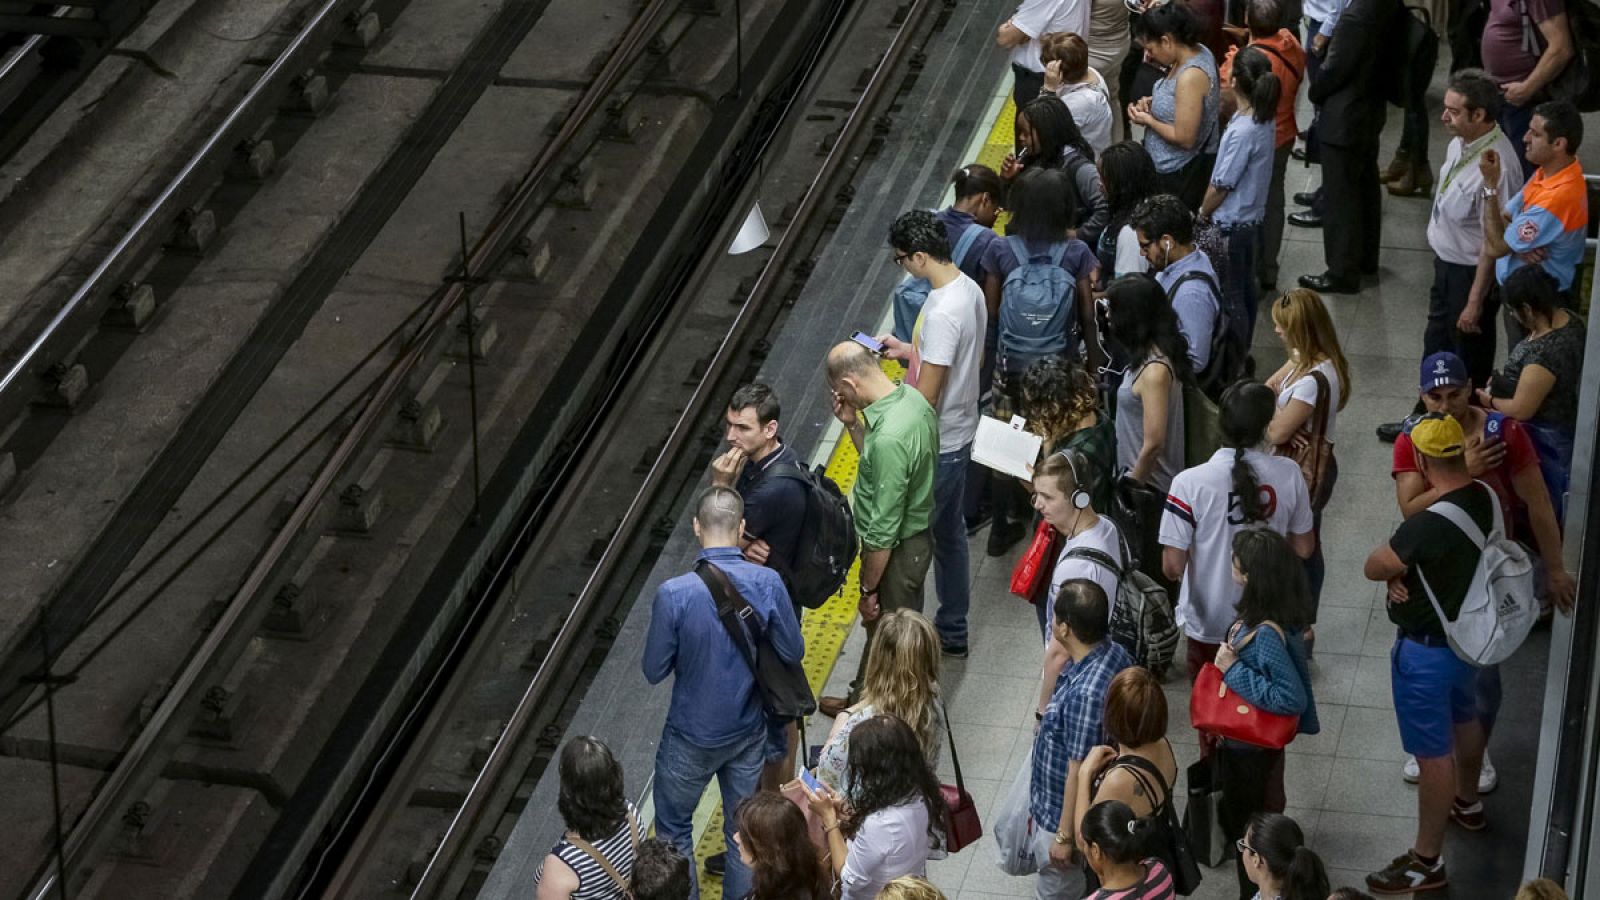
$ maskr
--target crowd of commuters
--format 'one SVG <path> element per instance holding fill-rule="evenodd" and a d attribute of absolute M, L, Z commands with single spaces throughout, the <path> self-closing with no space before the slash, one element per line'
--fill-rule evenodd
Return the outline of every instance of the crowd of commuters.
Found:
<path fill-rule="evenodd" d="M 833 412 L 860 457 L 850 501 L 860 549 L 857 605 L 867 641 L 847 695 L 817 698 L 833 727 L 809 760 L 794 719 L 777 716 L 750 645 L 791 668 L 803 660 L 800 583 L 816 478 L 780 436 L 780 398 L 762 383 L 740 387 L 725 410 L 727 444 L 695 506 L 696 568 L 657 589 L 642 664 L 648 682 L 674 681 L 653 775 L 654 841 L 623 794 L 619 764 L 594 738 L 572 739 L 560 755 L 564 836 L 542 866 L 538 897 L 697 896 L 689 865 L 693 811 L 713 777 L 721 794 L 726 851 L 705 862 L 728 898 L 937 898 L 926 864 L 950 851 L 952 820 L 936 774 L 950 731 L 940 687 L 940 663 L 972 652 L 969 538 L 988 523 L 987 553 L 999 557 L 1031 533 L 1046 571 L 1030 589 L 1040 628 L 1036 731 L 1025 771 L 1028 834 L 1039 836 L 1038 898 L 1172 898 L 1186 861 L 1171 835 L 1179 763 L 1168 740 L 1168 704 L 1135 601 L 1156 596 L 1186 638 L 1185 677 L 1217 679 L 1245 707 L 1291 726 L 1272 742 L 1205 730 L 1199 744 L 1217 791 L 1216 828 L 1229 844 L 1240 898 L 1367 897 L 1352 887 L 1330 892 L 1327 872 L 1286 810 L 1285 743 L 1320 730 L 1311 674 L 1319 604 L 1327 582 L 1321 516 L 1339 481 L 1340 416 L 1357 388 L 1324 294 L 1354 293 L 1377 274 L 1383 182 L 1395 196 L 1431 195 L 1427 240 L 1435 256 L 1416 408 L 1378 433 L 1395 444 L 1391 474 L 1403 524 L 1365 560 L 1364 577 L 1385 584 L 1395 717 L 1407 760 L 1396 776 L 1419 785 L 1416 841 L 1365 883 L 1371 894 L 1403 894 L 1445 887 L 1444 834 L 1488 825 L 1480 797 L 1498 782 L 1486 750 L 1500 706 L 1500 668 L 1464 662 L 1444 634 L 1471 591 L 1484 534 L 1497 528 L 1532 552 L 1546 608 L 1570 612 L 1577 588 L 1560 555 L 1586 333 L 1574 301 L 1587 217 L 1578 110 L 1548 94 L 1573 52 L 1562 0 L 1490 0 L 1483 21 L 1459 8 L 1445 29 L 1452 61 L 1441 121 L 1452 138 L 1436 176 L 1427 160 L 1426 101 L 1410 75 L 1391 85 L 1381 60 L 1402 36 L 1429 71 L 1438 40 L 1397 0 L 1245 0 L 1024 0 L 995 34 L 1013 69 L 1016 147 L 997 171 L 973 162 L 954 172 L 950 207 L 905 212 L 886 225 L 888 247 L 903 275 L 892 334 L 835 344 L 824 361 Z M 1298 157 L 1322 167 L 1322 188 L 1295 198 L 1289 224 L 1323 228 L 1325 269 L 1277 291 L 1289 164 Z M 974 464 L 971 451 L 983 416 L 1016 413 L 1043 442 L 1025 480 Z M 1262 317 L 1281 341 L 1287 361 L 1258 380 L 1249 352 Z M 1380 174 L 1378 142 L 1388 101 L 1406 110 L 1399 153 Z M 1302 133 L 1294 109 L 1303 87 L 1316 113 Z M 1509 351 L 1494 370 L 1501 328 Z M 930 569 L 935 607 L 923 604 Z"/>

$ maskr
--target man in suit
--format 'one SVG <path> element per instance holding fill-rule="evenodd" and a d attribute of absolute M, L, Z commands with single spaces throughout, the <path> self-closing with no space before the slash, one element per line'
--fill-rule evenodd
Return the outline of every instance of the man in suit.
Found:
<path fill-rule="evenodd" d="M 1324 294 L 1359 292 L 1361 275 L 1377 273 L 1381 222 L 1378 140 L 1386 116 L 1382 79 L 1393 76 L 1392 67 L 1379 66 L 1380 51 L 1386 36 L 1393 33 L 1405 11 L 1398 0 L 1352 0 L 1339 17 L 1317 77 L 1312 81 L 1308 97 L 1322 107 L 1317 128 L 1322 150 L 1323 187 L 1327 197 L 1323 234 L 1326 271 L 1320 275 L 1302 275 L 1299 284 Z"/>

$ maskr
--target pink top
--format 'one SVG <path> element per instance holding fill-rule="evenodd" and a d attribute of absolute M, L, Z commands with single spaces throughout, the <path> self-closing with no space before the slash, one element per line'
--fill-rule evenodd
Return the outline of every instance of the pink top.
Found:
<path fill-rule="evenodd" d="M 1158 858 L 1151 858 L 1141 861 L 1146 873 L 1137 885 L 1127 888 L 1113 890 L 1102 888 L 1090 895 L 1084 900 L 1173 900 L 1175 893 L 1173 879 L 1163 864 Z"/>

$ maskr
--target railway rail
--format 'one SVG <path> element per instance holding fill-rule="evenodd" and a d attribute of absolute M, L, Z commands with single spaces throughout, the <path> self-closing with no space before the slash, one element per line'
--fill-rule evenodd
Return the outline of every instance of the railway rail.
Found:
<path fill-rule="evenodd" d="M 302 416 L 289 431 L 322 421 L 324 439 L 308 441 L 278 472 L 290 472 L 297 461 L 309 475 L 263 549 L 214 612 L 203 638 L 150 702 L 133 737 L 115 754 L 80 752 L 69 763 L 107 772 L 57 848 L 46 848 L 26 896 L 41 898 L 107 890 L 105 856 L 115 844 L 123 854 L 130 825 L 148 812 L 147 799 L 157 783 L 172 779 L 229 777 L 226 768 L 209 765 L 183 746 L 197 718 L 215 712 L 221 684 L 237 687 L 238 674 L 259 643 L 262 623 L 282 600 L 285 580 L 317 550 L 355 472 L 374 470 L 399 405 L 436 378 L 445 348 L 465 325 L 466 360 L 477 359 L 481 337 L 468 297 L 499 279 L 507 260 L 527 249 L 530 225 L 549 220 L 549 203 L 558 192 L 581 188 L 584 174 L 570 165 L 590 154 L 596 140 L 630 118 L 626 104 L 643 91 L 655 100 L 676 93 L 716 106 L 715 127 L 726 131 L 720 144 L 704 141 L 711 175 L 723 175 L 731 187 L 749 178 L 748 168 L 774 138 L 803 87 L 784 66 L 796 52 L 792 38 L 820 9 L 837 18 L 850 3 L 775 3 L 765 36 L 737 79 L 715 79 L 752 92 L 773 91 L 761 108 L 736 95 L 715 102 L 715 93 L 692 86 L 694 79 L 663 86 L 658 68 L 688 32 L 675 2 L 656 0 L 639 8 L 625 34 L 566 113 L 551 139 L 480 239 L 463 252 L 458 269 L 396 329 L 390 357 L 370 355 L 349 374 L 379 366 L 378 377 L 357 391 L 358 381 L 343 380 L 322 399 L 348 398 L 344 411 Z M 682 332 L 687 307 L 681 299 L 731 276 L 714 274 L 703 258 L 707 244 L 726 243 L 716 224 L 742 209 L 755 187 L 722 195 L 683 177 L 673 187 L 695 203 L 680 207 L 685 221 L 661 230 L 654 260 L 649 246 L 635 248 L 618 269 L 623 284 L 609 288 L 603 308 L 619 312 L 614 320 L 586 324 L 533 414 L 549 419 L 543 429 L 525 427 L 483 493 L 490 498 L 506 481 L 509 490 L 485 503 L 482 521 L 464 522 L 403 622 L 402 637 L 386 647 L 407 670 L 379 710 L 349 726 L 356 743 L 335 748 L 344 732 L 336 731 L 327 746 L 345 753 L 339 760 L 319 758 L 299 786 L 245 772 L 235 783 L 261 792 L 279 820 L 232 891 L 238 896 L 279 896 L 323 882 L 328 872 L 301 868 L 314 854 L 346 863 L 335 886 L 393 879 L 393 835 L 363 836 L 361 846 L 384 851 L 340 857 L 343 826 L 362 824 L 367 801 L 345 796 L 360 778 L 385 775 L 381 757 L 393 759 L 416 733 L 402 727 L 406 713 L 420 716 L 439 702 L 436 694 L 418 686 L 470 668 L 445 649 L 457 645 L 467 659 L 485 659 L 485 652 L 467 639 L 494 632 L 470 611 L 504 617 L 510 604 L 494 602 L 528 543 L 549 549 L 541 530 L 572 510 L 571 482 L 597 482 L 595 463 L 582 458 L 597 436 L 593 428 L 572 419 L 617 412 L 628 372 L 674 354 L 651 336 Z M 919 0 L 902 10 L 871 10 L 894 24 L 893 40 L 838 132 L 828 136 L 822 176 L 812 181 L 791 212 L 779 246 L 732 322 L 701 329 L 696 338 L 718 349 L 694 375 L 701 379 L 682 415 L 683 395 L 654 395 L 667 439 L 648 468 L 647 490 L 628 499 L 622 521 L 630 538 L 639 538 L 638 523 L 683 476 L 682 464 L 698 414 L 738 360 L 747 359 L 784 300 L 783 287 L 804 276 L 794 271 L 805 240 L 816 240 L 821 216 L 874 131 L 880 139 L 891 80 L 907 68 L 908 49 L 934 0 Z M 324 53 L 337 28 L 347 28 L 352 7 L 330 0 L 320 5 L 223 126 L 216 130 L 134 229 L 103 261 L 0 382 L 0 405 L 10 396 L 17 411 L 36 390 L 39 363 L 62 348 L 80 346 L 107 301 L 104 289 L 144 265 L 169 212 L 211 189 L 224 156 L 234 153 L 238 133 L 259 133 L 263 123 L 247 121 L 256 113 L 269 118 L 277 105 L 264 99 L 294 83 L 296 67 Z M 78 597 L 77 623 L 63 621 L 59 604 L 48 608 L 49 629 L 32 629 L 39 640 L 0 662 L 0 705 L 10 730 L 37 713 L 46 697 L 64 703 L 74 688 L 52 681 L 53 663 L 65 655 L 84 654 L 82 627 L 102 609 L 96 601 L 119 582 L 125 591 L 140 544 L 135 542 L 87 603 Z M 470 838 L 505 826 L 505 792 L 515 786 L 502 769 L 491 795 L 468 792 L 476 807 L 466 832 L 453 828 L 435 863 L 418 871 L 430 891 L 441 878 L 458 891 L 472 880 L 472 866 L 457 852 Z M 570 677 L 601 583 L 592 580 L 575 618 L 565 608 L 546 611 L 565 623 L 554 645 L 559 654 L 543 663 L 535 680 L 546 691 L 560 668 Z M 42 759 L 45 742 L 12 736 L 0 739 L 8 755 Z M 528 760 L 526 734 L 514 754 L 490 753 L 497 767 Z M 416 750 L 418 758 L 449 744 L 435 722 L 427 724 L 434 737 Z M 612 541 L 599 558 L 610 579 L 622 544 Z M 531 24 L 544 4 L 513 3 Z M 120 625 L 92 649 L 95 655 L 120 636 Z M 303 467 L 313 450 L 327 453 L 313 469 Z M 393 677 L 386 657 L 378 661 L 378 678 Z M 389 797 L 409 798 L 399 780 L 390 786 Z M 268 479 L 251 500 L 260 501 L 275 479 Z M 759 271 L 747 260 L 739 278 Z M 52 733 L 47 750 L 55 764 L 56 743 Z M 404 818 L 387 796 L 385 809 Z M 833 60 L 833 69 L 848 68 L 849 61 Z M 381 814 L 368 824 L 386 824 Z"/>

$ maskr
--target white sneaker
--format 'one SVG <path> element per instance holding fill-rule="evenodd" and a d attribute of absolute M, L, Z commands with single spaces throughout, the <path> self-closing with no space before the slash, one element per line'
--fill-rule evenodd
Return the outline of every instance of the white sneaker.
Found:
<path fill-rule="evenodd" d="M 1408 754 L 1402 769 L 1402 776 L 1404 781 L 1409 784 L 1417 784 L 1420 780 L 1420 769 L 1417 759 L 1414 755 Z"/>
<path fill-rule="evenodd" d="M 1492 792 L 1498 786 L 1498 777 L 1497 772 L 1493 766 L 1486 751 L 1484 755 L 1478 783 L 1478 794 L 1486 794 Z"/>
<path fill-rule="evenodd" d="M 1498 775 L 1486 752 L 1484 756 L 1478 784 L 1478 792 L 1483 795 L 1491 792 L 1498 786 Z M 1416 757 L 1412 755 L 1408 755 L 1402 769 L 1402 776 L 1405 783 L 1416 784 L 1420 781 L 1420 772 Z"/>

